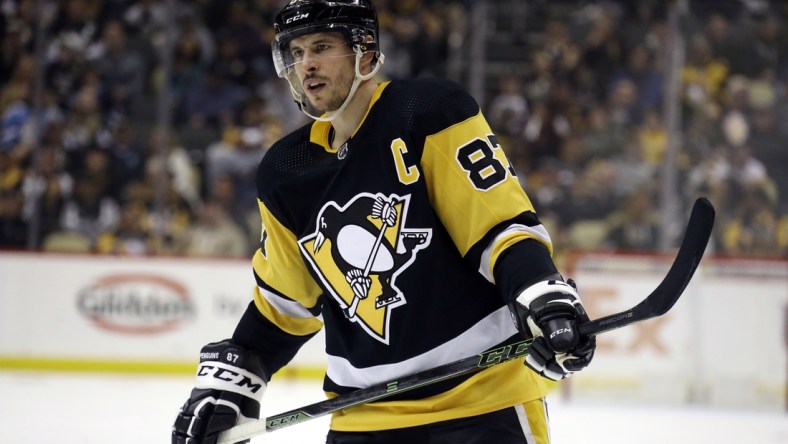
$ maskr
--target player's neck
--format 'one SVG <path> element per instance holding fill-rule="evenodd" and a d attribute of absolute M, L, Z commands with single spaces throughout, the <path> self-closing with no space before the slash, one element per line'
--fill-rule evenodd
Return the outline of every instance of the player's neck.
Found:
<path fill-rule="evenodd" d="M 353 134 L 360 124 L 368 109 L 373 96 L 377 88 L 377 82 L 373 79 L 361 83 L 347 107 L 337 118 L 332 121 L 333 133 L 331 144 L 332 148 L 337 149 L 347 141 Z"/>

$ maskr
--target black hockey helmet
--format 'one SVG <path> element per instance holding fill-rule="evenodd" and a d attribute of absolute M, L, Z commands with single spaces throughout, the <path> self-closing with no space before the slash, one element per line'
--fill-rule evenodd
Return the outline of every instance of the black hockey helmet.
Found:
<path fill-rule="evenodd" d="M 281 78 L 285 76 L 285 70 L 291 66 L 293 62 L 288 49 L 290 41 L 297 37 L 318 32 L 339 32 L 343 34 L 349 47 L 353 48 L 357 46 L 361 47 L 362 52 L 373 51 L 379 53 L 378 48 L 379 27 L 376 12 L 371 0 L 292 0 L 275 16 L 274 27 L 276 33 L 272 47 L 273 57 L 277 72 Z M 368 42 L 366 37 L 372 35 L 372 41 Z"/>

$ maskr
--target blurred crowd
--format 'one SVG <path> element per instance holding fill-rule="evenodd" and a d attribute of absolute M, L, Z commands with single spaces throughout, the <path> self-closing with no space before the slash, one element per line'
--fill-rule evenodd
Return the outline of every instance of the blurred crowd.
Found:
<path fill-rule="evenodd" d="M 526 26 L 519 26 L 529 55 L 528 72 L 501 76 L 496 93 L 486 106 L 489 120 L 513 162 L 534 204 L 559 246 L 629 250 L 654 250 L 660 246 L 660 227 L 674 225 L 668 236 L 676 243 L 693 200 L 707 195 L 718 210 L 712 249 L 725 254 L 788 257 L 788 147 L 783 141 L 788 133 L 788 126 L 779 124 L 788 117 L 788 2 L 746 1 L 688 1 L 678 25 L 684 40 L 683 67 L 675 76 L 677 179 L 678 221 L 663 220 L 659 211 L 665 174 L 662 167 L 671 140 L 665 110 L 670 61 L 665 57 L 669 46 L 668 1 L 530 2 Z"/>
<path fill-rule="evenodd" d="M 151 254 L 248 256 L 259 243 L 260 225 L 254 181 L 255 167 L 273 141 L 308 121 L 292 102 L 287 83 L 275 75 L 270 56 L 273 15 L 285 4 L 283 0 L 0 0 L 0 120 L 0 248 L 60 250 L 139 255 Z M 664 114 L 667 31 L 665 1 L 529 2 L 529 21 L 510 38 L 527 43 L 527 70 L 498 78 L 481 106 L 559 248 L 657 249 L 661 223 L 659 208 L 663 160 L 669 139 Z M 685 64 L 680 76 L 679 200 L 684 206 L 700 195 L 709 196 L 719 211 L 713 247 L 720 253 L 786 257 L 788 246 L 788 149 L 781 141 L 788 129 L 778 123 L 788 117 L 788 8 L 780 2 L 692 2 L 685 27 Z M 375 0 L 381 24 L 381 46 L 387 57 L 381 78 L 446 75 L 451 42 L 459 25 L 468 27 L 473 1 Z"/>

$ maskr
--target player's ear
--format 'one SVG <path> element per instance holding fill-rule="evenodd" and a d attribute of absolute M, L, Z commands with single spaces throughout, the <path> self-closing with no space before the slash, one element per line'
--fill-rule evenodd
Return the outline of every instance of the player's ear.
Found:
<path fill-rule="evenodd" d="M 368 44 L 362 56 L 361 61 L 360 70 L 362 74 L 366 74 L 371 72 L 371 66 L 376 55 L 377 45 L 374 41 L 374 37 L 371 35 L 366 35 L 366 41 Z"/>

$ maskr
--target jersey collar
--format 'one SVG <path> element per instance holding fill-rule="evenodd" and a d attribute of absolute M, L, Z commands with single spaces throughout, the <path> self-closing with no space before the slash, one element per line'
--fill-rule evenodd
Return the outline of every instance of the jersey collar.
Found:
<path fill-rule="evenodd" d="M 331 122 L 315 121 L 312 124 L 310 134 L 310 142 L 314 143 L 323 147 L 328 153 L 336 153 L 338 150 L 331 148 L 329 141 L 329 137 L 331 129 Z M 367 116 L 374 105 L 380 97 L 383 91 L 391 81 L 387 81 L 378 84 L 378 86 L 370 101 L 369 107 L 351 137 L 358 131 L 365 121 Z"/>

